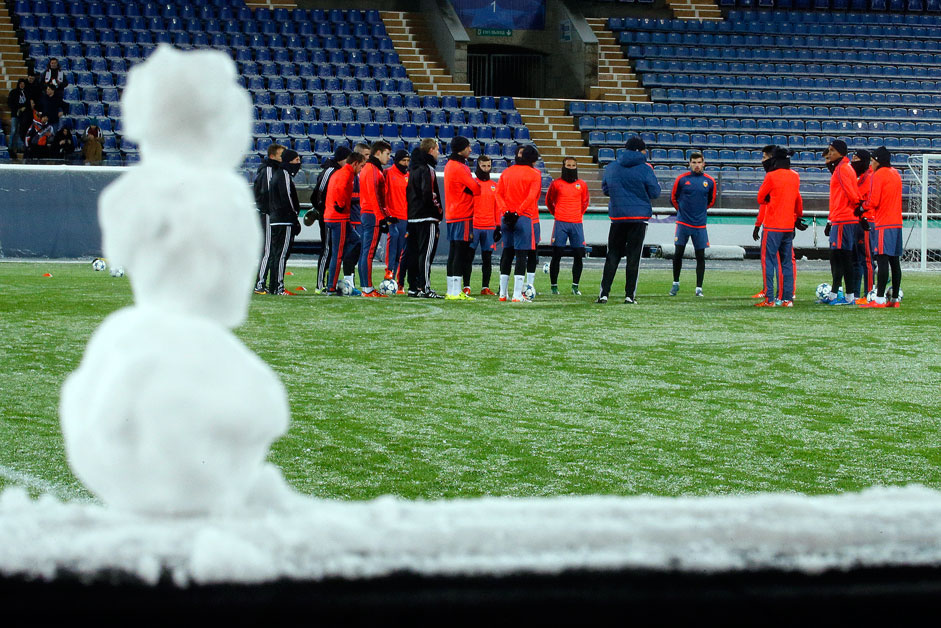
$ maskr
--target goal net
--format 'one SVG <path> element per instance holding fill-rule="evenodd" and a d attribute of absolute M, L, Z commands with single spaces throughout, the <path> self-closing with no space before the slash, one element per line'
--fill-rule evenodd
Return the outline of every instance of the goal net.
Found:
<path fill-rule="evenodd" d="M 909 269 L 932 270 L 941 270 L 941 154 L 923 154 L 909 156 L 908 169 L 903 182 L 908 186 L 907 205 L 903 200 L 903 265 Z"/>

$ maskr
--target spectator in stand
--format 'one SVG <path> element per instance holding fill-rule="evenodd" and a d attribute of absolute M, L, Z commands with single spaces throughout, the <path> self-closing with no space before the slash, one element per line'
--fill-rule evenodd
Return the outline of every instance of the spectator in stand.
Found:
<path fill-rule="evenodd" d="M 26 88 L 26 79 L 19 79 L 15 88 L 9 92 L 7 103 L 11 113 L 11 134 L 9 146 L 10 157 L 16 158 L 24 152 L 24 137 L 31 119 L 31 110 L 29 98 Z"/>
<path fill-rule="evenodd" d="M 25 88 L 28 99 L 32 101 L 31 108 L 38 108 L 41 97 L 43 93 L 43 85 L 38 76 L 34 74 L 29 74 L 26 79 L 26 86 Z"/>
<path fill-rule="evenodd" d="M 40 82 L 44 85 L 51 85 L 56 93 L 61 95 L 64 89 L 68 84 L 63 71 L 59 66 L 58 58 L 51 58 L 48 63 L 47 68 L 42 74 Z"/>
<path fill-rule="evenodd" d="M 99 127 L 93 124 L 88 127 L 82 141 L 82 157 L 85 165 L 101 165 L 103 158 L 103 143 L 101 137 L 101 131 Z"/>
<path fill-rule="evenodd" d="M 68 126 L 64 126 L 56 132 L 52 142 L 51 157 L 62 160 L 67 163 L 71 162 L 76 149 L 75 140 L 71 130 Z"/>
<path fill-rule="evenodd" d="M 67 106 L 64 102 L 61 93 L 57 92 L 52 84 L 46 84 L 43 96 L 40 99 L 39 110 L 48 117 L 49 123 L 54 129 L 58 129 L 61 125 L 61 117 L 67 113 Z"/>
<path fill-rule="evenodd" d="M 44 113 L 34 112 L 34 118 L 25 138 L 26 150 L 26 157 L 29 159 L 45 159 L 51 157 L 51 147 L 54 130 L 48 121 L 48 117 Z"/>

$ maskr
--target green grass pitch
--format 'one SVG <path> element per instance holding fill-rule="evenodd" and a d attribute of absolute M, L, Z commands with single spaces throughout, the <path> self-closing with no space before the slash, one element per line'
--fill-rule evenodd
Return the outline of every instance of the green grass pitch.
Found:
<path fill-rule="evenodd" d="M 281 375 L 290 396 L 292 423 L 289 432 L 273 446 L 271 458 L 300 492 L 327 498 L 366 499 L 385 494 L 422 499 L 483 496 L 622 495 L 694 495 L 786 491 L 813 494 L 849 491 L 871 486 L 919 483 L 941 489 L 941 275 L 909 272 L 904 277 L 905 305 L 900 310 L 865 310 L 812 305 L 813 286 L 828 279 L 824 271 L 798 271 L 798 306 L 791 310 L 754 308 L 749 297 L 760 283 L 757 271 L 709 270 L 706 277 L 706 299 L 693 298 L 688 268 L 680 297 L 668 298 L 669 272 L 648 267 L 641 271 L 638 306 L 620 304 L 621 271 L 608 306 L 593 304 L 601 272 L 586 269 L 582 297 L 540 295 L 534 304 L 499 303 L 492 296 L 472 303 L 406 299 L 331 299 L 313 296 L 253 296 L 249 321 L 235 333 Z M 107 314 L 132 302 L 129 281 L 92 271 L 90 264 L 35 263 L 0 263 L 0 486 L 24 484 L 69 498 L 89 497 L 67 467 L 57 415 L 58 393 L 66 375 L 77 366 L 89 336 Z M 315 284 L 313 268 L 292 266 L 287 288 Z M 539 272 L 536 289 L 548 294 L 548 277 Z M 435 267 L 433 284 L 443 286 L 443 270 Z M 570 276 L 563 267 L 562 287 Z"/>

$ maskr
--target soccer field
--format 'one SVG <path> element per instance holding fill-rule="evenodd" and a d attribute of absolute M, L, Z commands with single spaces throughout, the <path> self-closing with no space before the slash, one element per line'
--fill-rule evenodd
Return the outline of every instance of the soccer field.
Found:
<path fill-rule="evenodd" d="M 705 299 L 693 298 L 690 268 L 679 297 L 667 297 L 671 275 L 644 262 L 636 307 L 619 304 L 624 275 L 619 272 L 609 305 L 594 305 L 601 272 L 586 269 L 581 296 L 548 296 L 548 276 L 538 272 L 535 304 L 498 303 L 493 296 L 470 303 L 408 299 L 336 299 L 313 296 L 253 296 L 249 321 L 235 333 L 277 371 L 287 387 L 293 416 L 290 431 L 273 446 L 271 458 L 299 491 L 324 498 L 366 499 L 385 494 L 422 499 L 483 496 L 616 495 L 694 495 L 786 491 L 814 494 L 914 483 L 941 488 L 941 274 L 906 273 L 904 307 L 897 310 L 866 310 L 812 305 L 813 289 L 828 273 L 799 269 L 796 308 L 755 309 L 749 297 L 761 283 L 756 271 L 708 270 Z M 129 282 L 80 264 L 0 263 L 0 487 L 18 483 L 67 498 L 89 497 L 67 467 L 57 414 L 59 391 L 65 376 L 77 366 L 90 335 L 107 314 L 132 302 Z M 288 288 L 315 285 L 313 267 L 289 267 Z M 433 284 L 444 285 L 443 268 L 434 268 Z M 568 269 L 563 268 L 560 284 L 567 289 Z"/>

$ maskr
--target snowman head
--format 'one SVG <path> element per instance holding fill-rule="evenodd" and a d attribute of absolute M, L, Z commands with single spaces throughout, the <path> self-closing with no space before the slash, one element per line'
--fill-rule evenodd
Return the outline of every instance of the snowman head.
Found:
<path fill-rule="evenodd" d="M 125 136 L 139 145 L 143 164 L 162 161 L 174 163 L 185 162 L 192 168 L 232 169 L 240 165 L 251 144 L 253 115 L 251 99 L 247 91 L 238 84 L 236 67 L 231 58 L 222 52 L 211 50 L 179 51 L 164 43 L 145 61 L 130 70 L 121 102 Z"/>

